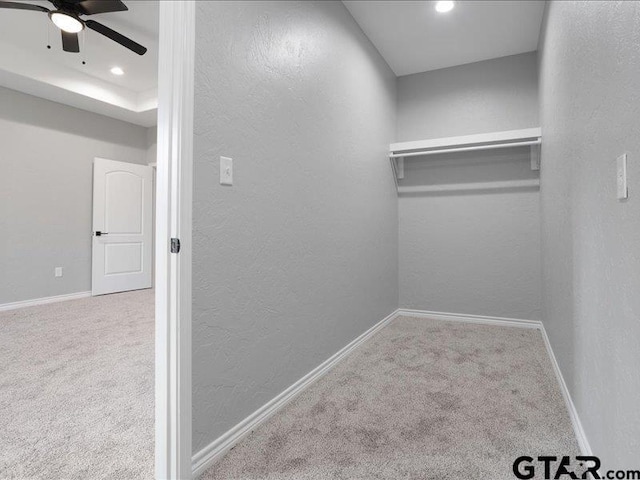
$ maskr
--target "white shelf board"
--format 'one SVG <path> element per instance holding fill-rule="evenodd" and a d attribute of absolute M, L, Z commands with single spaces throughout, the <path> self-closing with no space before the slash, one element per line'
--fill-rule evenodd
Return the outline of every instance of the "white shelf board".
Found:
<path fill-rule="evenodd" d="M 500 143 L 488 143 L 477 145 L 458 147 L 449 147 L 425 150 L 396 153 L 391 153 L 389 157 L 401 159 L 417 156 L 434 155 L 434 154 L 460 152 L 487 150 L 492 150 L 525 146 L 538 146 L 541 142 L 540 138 L 531 140 L 520 141 Z"/>
<path fill-rule="evenodd" d="M 408 142 L 399 142 L 390 144 L 390 152 L 394 154 L 421 150 L 458 148 L 472 146 L 486 146 L 508 142 L 531 141 L 540 140 L 541 136 L 541 127 L 531 128 L 516 130 L 492 132 L 480 134 L 452 137 L 448 137 L 425 140 L 412 141 Z"/>

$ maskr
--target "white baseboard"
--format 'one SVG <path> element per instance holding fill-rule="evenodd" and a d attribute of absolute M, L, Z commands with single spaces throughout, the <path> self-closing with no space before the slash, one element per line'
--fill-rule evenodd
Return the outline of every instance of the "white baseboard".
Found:
<path fill-rule="evenodd" d="M 557 361 L 545 329 L 542 326 L 541 332 L 546 348 L 552 364 L 565 401 L 575 434 L 582 454 L 589 456 L 593 454 L 589 443 L 568 389 Z"/>
<path fill-rule="evenodd" d="M 563 378 L 542 322 L 541 321 L 496 317 L 405 309 L 398 309 L 364 333 L 305 376 L 197 453 L 192 458 L 193 478 L 197 478 L 220 459 L 229 450 L 237 443 L 309 386 L 325 374 L 341 360 L 391 321 L 400 316 L 406 316 L 451 321 L 490 325 L 507 326 L 540 330 L 562 392 L 581 451 L 585 455 L 591 455 L 591 450 L 569 392 Z"/>
<path fill-rule="evenodd" d="M 500 317 L 483 316 L 463 314 L 407 309 L 398 309 L 398 315 L 426 318 L 437 320 L 455 321 L 479 324 L 506 326 L 540 329 L 542 326 L 542 321 L 520 319 Z"/>
<path fill-rule="evenodd" d="M 92 292 L 86 291 L 84 292 L 80 292 L 69 294 L 47 297 L 9 303 L 3 304 L 0 305 L 0 311 L 5 311 L 28 307 L 53 303 L 90 297 Z"/>
<path fill-rule="evenodd" d="M 345 357 L 399 315 L 397 310 L 358 337 L 324 362 L 277 396 L 261 407 L 242 421 L 194 455 L 192 461 L 193 479 L 204 472 L 215 463 L 230 449 L 245 436 L 251 432 L 313 383 L 327 373 Z"/>

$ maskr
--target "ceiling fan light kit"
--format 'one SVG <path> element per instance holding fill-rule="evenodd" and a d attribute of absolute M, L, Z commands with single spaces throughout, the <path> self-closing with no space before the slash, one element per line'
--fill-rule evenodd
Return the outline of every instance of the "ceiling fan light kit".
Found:
<path fill-rule="evenodd" d="M 82 21 L 77 17 L 71 14 L 61 11 L 51 11 L 48 15 L 52 22 L 61 30 L 68 33 L 78 33 L 84 29 L 84 25 Z"/>
<path fill-rule="evenodd" d="M 139 55 L 144 55 L 148 49 L 123 35 L 100 23 L 93 20 L 83 20 L 80 16 L 123 11 L 129 10 L 121 0 L 49 0 L 54 6 L 56 10 L 50 10 L 42 6 L 18 2 L 0 1 L 0 9 L 10 9 L 35 11 L 47 13 L 53 24 L 61 30 L 63 50 L 69 52 L 79 53 L 78 33 L 86 27 L 116 42 Z"/>

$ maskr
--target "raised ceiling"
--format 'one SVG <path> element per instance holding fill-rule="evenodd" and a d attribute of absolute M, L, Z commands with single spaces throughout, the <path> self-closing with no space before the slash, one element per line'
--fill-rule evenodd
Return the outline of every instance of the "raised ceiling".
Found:
<path fill-rule="evenodd" d="M 140 56 L 95 32 L 85 29 L 80 35 L 80 53 L 69 53 L 62 50 L 60 31 L 52 24 L 45 13 L 20 10 L 0 10 L 0 85 L 55 101 L 148 127 L 156 124 L 157 110 L 157 78 L 159 15 L 159 2 L 150 0 L 124 0 L 130 11 L 101 14 L 90 17 L 146 46 L 149 50 L 144 56 Z M 120 66 L 126 73 L 122 76 L 116 76 L 110 73 L 110 68 Z M 51 9 L 52 3 L 42 0 L 22 2 L 41 5 Z"/>
<path fill-rule="evenodd" d="M 141 57 L 92 31 L 81 32 L 81 54 L 62 52 L 59 30 L 53 26 L 44 13 L 18 10 L 0 10 L 0 85 L 144 126 L 155 126 L 157 114 L 157 80 L 159 0 L 124 0 L 130 11 L 96 15 L 95 19 L 148 47 L 148 53 Z M 440 14 L 435 11 L 435 1 L 379 1 L 345 0 L 345 4 L 357 22 L 398 76 L 442 68 L 536 50 L 545 1 L 528 0 L 458 1 L 451 12 Z M 126 72 L 123 77 L 114 76 L 109 71 L 114 66 L 119 66 Z M 44 0 L 22 1 L 52 8 L 51 3 Z"/>
<path fill-rule="evenodd" d="M 446 13 L 439 13 L 434 9 L 436 1 L 382 1 L 344 0 L 344 4 L 397 76 L 405 75 L 527 52 L 536 51 L 545 2 L 532 0 L 457 1 L 454 9 Z"/>

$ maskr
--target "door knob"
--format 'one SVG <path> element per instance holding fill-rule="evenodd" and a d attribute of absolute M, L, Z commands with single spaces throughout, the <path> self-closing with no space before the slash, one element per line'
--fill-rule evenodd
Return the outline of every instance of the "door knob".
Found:
<path fill-rule="evenodd" d="M 108 233 L 106 232 L 96 231 L 95 234 L 97 236 L 107 235 Z"/>

